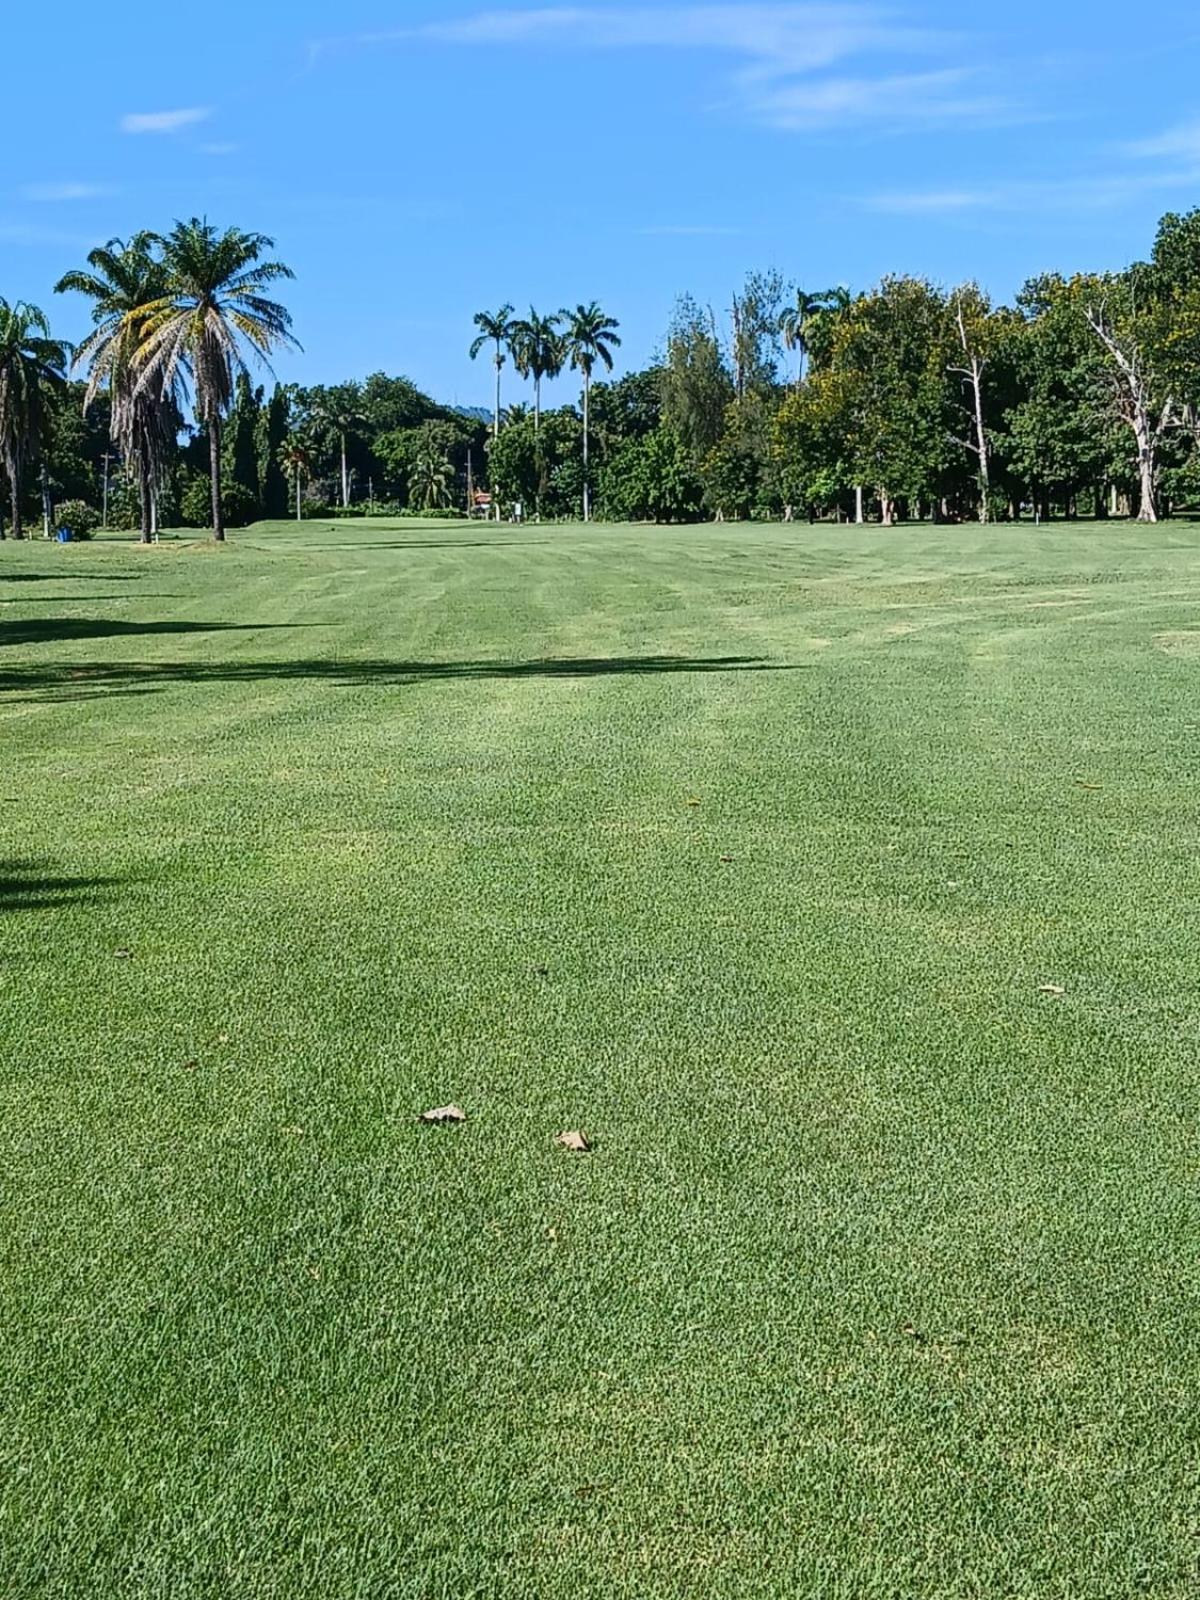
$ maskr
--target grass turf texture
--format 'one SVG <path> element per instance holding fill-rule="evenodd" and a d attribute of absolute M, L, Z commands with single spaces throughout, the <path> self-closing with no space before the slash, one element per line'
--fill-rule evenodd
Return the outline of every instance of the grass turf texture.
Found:
<path fill-rule="evenodd" d="M 1197 757 L 1200 751 L 1200 531 L 1190 528 L 538 530 L 371 525 L 258 526 L 221 550 L 184 545 L 0 548 L 0 703 L 4 745 L 0 997 L 0 1590 L 8 1600 L 626 1596 L 1181 1599 L 1197 1590 Z M 455 1100 L 470 1114 L 462 1128 L 425 1128 L 413 1115 Z M 582 1127 L 598 1144 L 590 1157 L 555 1148 L 555 1134 Z"/>

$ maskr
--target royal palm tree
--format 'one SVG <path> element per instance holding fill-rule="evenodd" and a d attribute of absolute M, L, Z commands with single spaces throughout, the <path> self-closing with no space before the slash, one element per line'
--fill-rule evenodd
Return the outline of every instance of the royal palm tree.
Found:
<path fill-rule="evenodd" d="M 136 356 L 139 387 L 161 392 L 170 391 L 184 371 L 191 375 L 197 417 L 209 432 L 213 539 L 225 540 L 221 501 L 221 423 L 232 399 L 237 374 L 249 371 L 243 352 L 247 347 L 265 366 L 273 349 L 287 344 L 299 348 L 291 332 L 289 311 L 264 293 L 274 282 L 294 276 L 282 262 L 261 259 L 274 242 L 263 235 L 232 228 L 220 232 L 203 218 L 178 223 L 162 241 L 162 262 L 166 278 L 165 294 L 145 307 L 144 334 Z"/>
<path fill-rule="evenodd" d="M 0 457 L 10 486 L 12 538 L 23 539 L 20 499 L 22 476 L 27 465 L 41 452 L 48 430 L 50 396 L 64 385 L 68 354 L 66 345 L 52 338 L 48 321 L 41 309 L 24 302 L 9 303 L 0 297 Z"/>
<path fill-rule="evenodd" d="M 306 479 L 311 468 L 312 452 L 308 442 L 301 434 L 291 434 L 280 444 L 277 457 L 278 463 L 284 474 L 294 479 L 296 521 L 302 521 L 302 507 L 301 492 L 302 480 Z"/>
<path fill-rule="evenodd" d="M 512 304 L 504 304 L 497 313 L 478 312 L 473 319 L 476 326 L 481 331 L 470 347 L 470 356 L 473 361 L 489 343 L 494 343 L 495 391 L 494 435 L 498 436 L 501 424 L 501 374 L 507 351 L 511 348 L 514 329 L 512 318 L 513 308 Z"/>
<path fill-rule="evenodd" d="M 540 432 L 542 381 L 547 378 L 553 380 L 561 374 L 566 361 L 565 341 L 559 327 L 559 315 L 542 317 L 532 307 L 528 318 L 512 323 L 511 344 L 515 364 L 522 377 L 533 381 L 535 400 L 535 432 Z"/>
<path fill-rule="evenodd" d="M 313 419 L 320 429 L 339 443 L 343 510 L 350 505 L 350 483 L 347 458 L 347 440 L 366 419 L 362 407 L 360 385 L 353 381 L 337 385 L 322 392 L 313 410 Z"/>
<path fill-rule="evenodd" d="M 86 270 L 69 271 L 55 286 L 56 292 L 78 292 L 92 299 L 93 332 L 76 351 L 74 365 L 88 371 L 83 410 L 89 410 L 101 389 L 107 388 L 110 399 L 110 433 L 120 455 L 135 472 L 139 490 L 141 541 L 148 544 L 157 530 L 157 508 L 181 419 L 177 393 L 138 384 L 137 354 L 145 334 L 146 307 L 161 299 L 168 287 L 156 235 L 142 231 L 126 242 L 116 238 L 88 253 Z"/>
<path fill-rule="evenodd" d="M 605 315 L 597 303 L 579 304 L 574 311 L 565 309 L 559 314 L 565 325 L 565 349 L 571 368 L 582 372 L 584 384 L 583 451 L 584 470 L 583 501 L 584 522 L 590 522 L 589 446 L 590 392 L 593 372 L 599 361 L 611 372 L 614 364 L 612 350 L 621 346 L 621 339 L 616 335 L 620 323 Z"/>

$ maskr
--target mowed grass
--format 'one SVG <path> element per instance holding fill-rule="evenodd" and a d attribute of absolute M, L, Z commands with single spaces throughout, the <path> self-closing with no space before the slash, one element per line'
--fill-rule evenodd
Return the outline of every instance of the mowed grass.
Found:
<path fill-rule="evenodd" d="M 1200 1208 L 1197 1204 L 1200 530 L 1192 527 L 525 529 L 406 524 L 258 526 L 219 550 L 183 544 L 0 547 L 0 858 L 0 1591 L 7 1600 L 465 1600 L 469 1597 L 821 1597 L 826 1600 L 1191 1600 L 1200 1581 Z M 423 1128 L 415 1114 L 453 1100 L 470 1114 L 462 1128 Z M 568 1128 L 595 1138 L 590 1157 L 554 1147 Z"/>

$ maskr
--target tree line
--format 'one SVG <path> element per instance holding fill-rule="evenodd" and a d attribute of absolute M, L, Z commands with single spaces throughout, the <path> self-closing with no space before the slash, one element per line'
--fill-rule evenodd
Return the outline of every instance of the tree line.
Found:
<path fill-rule="evenodd" d="M 652 365 L 612 380 L 620 324 L 593 301 L 550 315 L 515 316 L 511 303 L 476 315 L 471 354 L 494 364 L 494 402 L 488 413 L 443 406 L 405 378 L 382 374 L 335 385 L 260 385 L 254 366 L 296 340 L 274 286 L 291 276 L 266 237 L 195 220 L 100 247 L 55 287 L 88 298 L 94 329 L 76 350 L 56 340 L 38 308 L 0 300 L 0 463 L 8 485 L 8 526 L 16 537 L 39 511 L 48 524 L 63 501 L 152 539 L 160 525 L 206 525 L 221 539 L 227 522 L 327 513 L 464 515 L 482 490 L 498 516 L 520 505 L 540 517 L 683 521 L 712 517 L 979 520 L 1120 515 L 1151 521 L 1200 499 L 1200 211 L 1163 217 L 1149 257 L 1116 274 L 1046 274 L 1029 280 L 1011 305 L 994 305 L 975 282 L 947 290 L 917 276 L 890 276 L 868 291 L 798 289 L 776 271 L 751 273 L 722 313 L 681 296 Z M 570 369 L 582 380 L 579 402 L 545 409 L 542 386 Z M 503 371 L 510 360 L 533 404 L 503 403 Z"/>

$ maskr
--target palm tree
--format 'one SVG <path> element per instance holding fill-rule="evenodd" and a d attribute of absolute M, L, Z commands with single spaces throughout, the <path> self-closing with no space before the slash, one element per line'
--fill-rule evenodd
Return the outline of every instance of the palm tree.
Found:
<path fill-rule="evenodd" d="M 168 288 L 155 234 L 141 231 L 126 242 L 116 238 L 88 253 L 88 270 L 73 270 L 59 279 L 54 292 L 77 292 L 91 297 L 94 331 L 76 351 L 74 365 L 87 369 L 88 381 L 84 402 L 85 414 L 102 388 L 107 387 L 111 403 L 110 434 L 122 458 L 135 469 L 139 488 L 141 541 L 148 544 L 157 528 L 157 506 L 181 419 L 176 392 L 139 386 L 136 359 L 145 331 L 145 307 L 161 299 Z"/>
<path fill-rule="evenodd" d="M 814 298 L 804 322 L 804 348 L 810 367 L 825 367 L 831 359 L 838 325 L 854 305 L 854 300 L 848 288 L 843 285 L 822 292 Z"/>
<path fill-rule="evenodd" d="M 619 323 L 604 314 L 596 301 L 588 305 L 579 304 L 574 311 L 564 309 L 560 315 L 565 324 L 565 349 L 571 367 L 582 372 L 584 384 L 583 458 L 584 462 L 583 508 L 584 522 L 590 522 L 589 447 L 590 395 L 592 376 L 598 360 L 611 372 L 614 364 L 611 348 L 620 348 L 621 341 L 617 334 Z"/>
<path fill-rule="evenodd" d="M 48 432 L 48 402 L 50 395 L 64 384 L 67 359 L 67 346 L 51 337 L 48 320 L 39 308 L 24 302 L 9 303 L 0 297 L 0 457 L 10 485 L 12 533 L 15 540 L 23 538 L 20 501 L 22 475 L 27 464 L 39 454 Z"/>
<path fill-rule="evenodd" d="M 827 307 L 838 291 L 827 290 L 811 294 L 800 287 L 796 292 L 796 303 L 785 308 L 779 318 L 779 330 L 785 346 L 789 352 L 796 351 L 799 355 L 797 386 L 803 384 L 805 361 L 809 353 L 808 337 L 814 316 Z"/>
<path fill-rule="evenodd" d="M 480 331 L 470 348 L 470 356 L 473 361 L 488 343 L 494 343 L 495 387 L 495 407 L 494 434 L 498 436 L 501 424 L 501 372 L 506 358 L 505 351 L 511 347 L 514 333 L 514 324 L 512 320 L 513 306 L 505 303 L 497 313 L 478 312 L 473 319 Z"/>
<path fill-rule="evenodd" d="M 243 351 L 246 347 L 264 363 L 277 345 L 299 346 L 291 333 L 291 314 L 263 292 L 276 281 L 294 276 L 284 263 L 260 259 L 274 242 L 265 236 L 232 228 L 220 232 L 206 220 L 194 218 L 177 224 L 162 242 L 162 263 L 166 278 L 166 293 L 146 307 L 142 342 L 137 352 L 138 386 L 161 392 L 171 390 L 182 373 L 189 372 L 194 388 L 196 413 L 209 435 L 213 539 L 225 540 L 221 503 L 221 425 L 233 395 L 236 374 L 248 370 Z"/>
<path fill-rule="evenodd" d="M 302 479 L 307 477 L 311 464 L 311 449 L 306 439 L 301 434 L 291 434 L 280 445 L 277 458 L 279 465 L 286 475 L 294 479 L 295 493 L 296 521 L 302 521 L 302 508 L 301 491 Z"/>
<path fill-rule="evenodd" d="M 529 317 L 512 323 L 511 344 L 515 364 L 522 377 L 533 381 L 535 396 L 535 432 L 540 432 L 542 380 L 558 378 L 566 362 L 565 342 L 559 328 L 560 316 L 541 317 L 531 306 Z"/>
<path fill-rule="evenodd" d="M 323 392 L 314 409 L 314 422 L 329 435 L 339 442 L 343 510 L 350 505 L 350 484 L 347 460 L 347 439 L 366 419 L 361 406 L 361 388 L 356 382 L 348 382 L 334 387 Z"/>
<path fill-rule="evenodd" d="M 409 473 L 409 498 L 427 511 L 451 504 L 454 469 L 451 461 L 433 437 L 427 437 L 420 444 Z"/>

